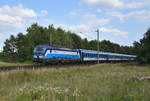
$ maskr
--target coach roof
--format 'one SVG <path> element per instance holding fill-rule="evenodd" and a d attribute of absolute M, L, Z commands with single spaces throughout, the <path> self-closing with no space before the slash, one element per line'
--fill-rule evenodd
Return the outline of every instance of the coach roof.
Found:
<path fill-rule="evenodd" d="M 114 55 L 118 56 L 122 56 L 133 57 L 137 57 L 134 55 L 121 54 L 116 53 L 104 52 L 100 51 L 99 54 Z M 86 53 L 93 54 L 97 54 L 97 51 L 89 50 L 81 49 L 80 48 L 81 52 Z"/>

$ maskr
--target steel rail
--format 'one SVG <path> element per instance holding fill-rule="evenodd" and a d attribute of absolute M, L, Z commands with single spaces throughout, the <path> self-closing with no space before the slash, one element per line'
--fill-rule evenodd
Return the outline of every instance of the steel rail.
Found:
<path fill-rule="evenodd" d="M 21 66 L 0 66 L 0 72 L 5 71 L 19 70 L 30 69 L 36 70 L 39 69 L 44 69 L 55 68 L 59 69 L 57 68 L 64 68 L 78 66 L 89 66 L 94 64 L 96 63 L 89 63 L 83 64 L 79 63 L 77 64 L 57 64 L 43 65 L 35 65 Z"/>

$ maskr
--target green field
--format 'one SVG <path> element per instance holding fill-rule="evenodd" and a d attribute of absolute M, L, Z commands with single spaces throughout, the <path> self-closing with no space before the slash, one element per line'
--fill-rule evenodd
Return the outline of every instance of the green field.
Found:
<path fill-rule="evenodd" d="M 138 77 L 146 76 L 150 76 L 150 66 L 139 66 L 132 64 L 98 64 L 100 65 L 95 65 L 87 67 L 76 67 L 57 69 L 30 70 L 24 70 L 18 71 L 18 70 L 7 72 L 0 72 L 0 101 L 149 101 L 150 99 L 150 80 L 146 79 L 147 80 L 139 80 Z"/>

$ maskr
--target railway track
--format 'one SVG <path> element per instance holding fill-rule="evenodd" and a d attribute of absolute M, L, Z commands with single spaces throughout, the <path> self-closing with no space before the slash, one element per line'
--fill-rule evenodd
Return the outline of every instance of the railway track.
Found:
<path fill-rule="evenodd" d="M 0 66 L 0 72 L 5 71 L 17 70 L 30 69 L 36 70 L 37 69 L 43 69 L 56 68 L 65 68 L 75 66 L 87 66 L 95 64 L 96 63 L 89 63 L 83 64 L 77 63 L 79 64 L 57 64 L 43 65 L 35 65 L 21 66 Z"/>

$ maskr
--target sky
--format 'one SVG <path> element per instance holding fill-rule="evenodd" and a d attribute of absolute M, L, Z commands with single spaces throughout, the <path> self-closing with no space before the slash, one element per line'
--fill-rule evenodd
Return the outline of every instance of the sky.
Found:
<path fill-rule="evenodd" d="M 26 33 L 26 29 L 36 22 L 40 25 L 46 27 L 52 23 L 56 28 L 60 27 L 68 31 L 74 32 L 83 38 L 87 38 L 88 40 L 92 40 L 96 39 L 97 35 L 96 30 L 99 29 L 100 33 L 100 40 L 109 40 L 112 42 L 117 43 L 121 45 L 126 45 L 131 46 L 134 41 L 139 41 L 143 36 L 150 26 L 150 0 L 1 0 L 0 3 L 0 50 L 2 52 L 5 40 L 9 38 L 11 34 L 16 36 L 20 32 Z"/>

